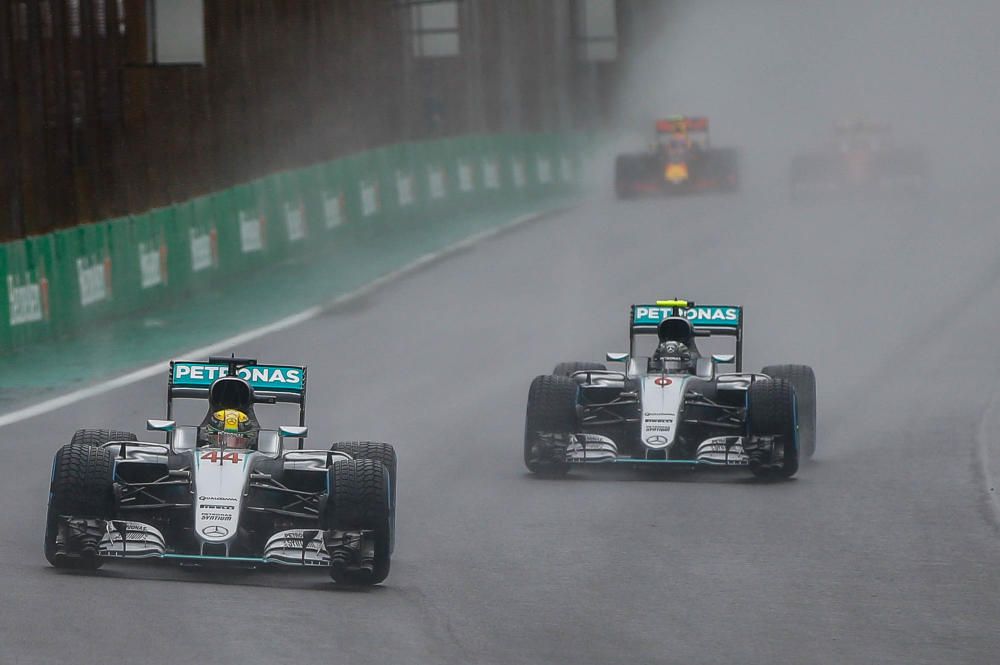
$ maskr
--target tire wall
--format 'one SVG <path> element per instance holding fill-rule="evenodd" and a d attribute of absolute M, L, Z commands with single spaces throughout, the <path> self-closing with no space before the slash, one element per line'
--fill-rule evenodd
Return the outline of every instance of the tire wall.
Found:
<path fill-rule="evenodd" d="M 90 322 L 125 316 L 181 300 L 192 291 L 226 283 L 244 273 L 277 262 L 316 255 L 335 262 L 337 256 L 364 251 L 390 251 L 394 237 L 401 243 L 413 238 L 420 224 L 428 220 L 510 210 L 573 194 L 578 181 L 582 140 L 576 135 L 534 134 L 471 136 L 389 146 L 292 171 L 279 172 L 245 184 L 141 214 L 66 229 L 0 245 L 0 270 L 5 307 L 0 305 L 0 351 L 71 333 Z"/>

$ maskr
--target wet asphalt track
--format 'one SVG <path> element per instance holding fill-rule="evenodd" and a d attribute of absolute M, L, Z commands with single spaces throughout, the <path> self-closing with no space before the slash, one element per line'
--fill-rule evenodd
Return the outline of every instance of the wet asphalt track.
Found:
<path fill-rule="evenodd" d="M 0 664 L 175 661 L 195 663 L 690 663 L 992 663 L 1000 660 L 1000 540 L 979 461 L 977 434 L 997 381 L 1000 268 L 995 211 L 974 201 L 789 207 L 783 199 L 747 196 L 624 203 L 602 200 L 499 237 L 393 284 L 361 302 L 234 351 L 268 360 L 309 364 L 311 442 L 360 437 L 396 442 L 401 460 L 397 555 L 387 584 L 369 591 L 337 591 L 322 575 L 293 573 L 208 574 L 147 565 L 108 565 L 96 575 L 62 574 L 48 567 L 40 552 L 50 456 L 77 426 L 135 428 L 162 411 L 164 380 L 147 381 L 0 431 Z M 589 359 L 624 347 L 627 304 L 671 295 L 746 305 L 748 366 L 799 361 L 814 364 L 820 381 L 820 453 L 792 482 L 762 485 L 734 476 L 684 474 L 664 480 L 632 475 L 577 474 L 564 481 L 540 481 L 527 475 L 520 461 L 524 403 L 530 379 L 560 360 Z"/>

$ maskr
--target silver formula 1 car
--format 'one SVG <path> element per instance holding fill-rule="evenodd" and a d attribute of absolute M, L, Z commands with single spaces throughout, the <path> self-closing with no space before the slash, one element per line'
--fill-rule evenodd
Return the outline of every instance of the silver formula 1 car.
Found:
<path fill-rule="evenodd" d="M 138 441 L 134 433 L 110 430 L 80 430 L 54 456 L 44 543 L 44 556 L 54 567 L 93 570 L 110 560 L 159 559 L 186 565 L 254 568 L 272 565 L 309 567 L 325 571 L 338 583 L 365 585 L 381 583 L 388 575 L 394 537 L 396 456 L 391 445 L 373 442 L 342 442 L 321 450 L 304 450 L 306 367 L 260 364 L 249 358 L 213 357 L 206 362 L 172 361 L 168 380 L 166 420 L 148 420 L 147 429 L 164 433 L 164 442 Z M 257 404 L 287 403 L 298 407 L 298 425 L 262 429 L 253 410 Z M 208 414 L 199 426 L 178 426 L 173 418 L 176 399 L 207 400 Z"/>
<path fill-rule="evenodd" d="M 562 475 L 575 465 L 609 465 L 747 468 L 758 477 L 788 478 L 797 472 L 801 457 L 811 457 L 815 448 L 816 394 L 813 369 L 803 365 L 774 365 L 754 374 L 742 370 L 743 310 L 737 306 L 700 306 L 685 300 L 669 300 L 631 307 L 629 352 L 607 354 L 607 361 L 624 363 L 625 371 L 608 371 L 604 364 L 583 362 L 559 363 L 551 374 L 535 377 L 528 393 L 523 460 L 530 471 L 544 475 Z M 697 340 L 712 337 L 731 338 L 735 343 L 735 353 L 701 356 Z M 720 370 L 724 365 L 735 365 L 734 373 Z"/>

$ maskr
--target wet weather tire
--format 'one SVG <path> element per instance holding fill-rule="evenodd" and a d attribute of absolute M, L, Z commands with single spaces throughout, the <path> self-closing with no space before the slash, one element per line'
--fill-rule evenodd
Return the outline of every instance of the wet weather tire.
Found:
<path fill-rule="evenodd" d="M 796 425 L 796 402 L 795 391 L 791 383 L 784 379 L 763 379 L 752 382 L 749 392 L 749 430 L 751 438 L 760 436 L 775 437 L 775 447 L 781 446 L 781 463 L 777 465 L 751 462 L 750 468 L 755 476 L 789 478 L 797 472 L 799 463 L 799 446 Z"/>
<path fill-rule="evenodd" d="M 814 371 L 810 366 L 789 364 L 763 367 L 762 373 L 774 378 L 782 378 L 788 380 L 795 389 L 798 412 L 797 416 L 799 432 L 800 457 L 808 460 L 812 458 L 816 449 L 816 429 L 817 413 L 816 380 Z"/>
<path fill-rule="evenodd" d="M 381 462 L 389 471 L 391 496 L 394 503 L 396 497 L 397 457 L 393 446 L 387 443 L 368 441 L 341 441 L 332 444 L 330 450 L 336 452 L 343 452 L 355 459 L 369 459 Z"/>
<path fill-rule="evenodd" d="M 568 435 L 577 431 L 576 413 L 577 385 L 571 378 L 563 376 L 542 375 L 535 378 L 530 386 L 526 411 L 524 445 L 524 463 L 531 472 L 549 476 L 562 476 L 569 470 L 569 465 L 561 460 L 547 459 L 540 433 Z"/>
<path fill-rule="evenodd" d="M 330 569 L 331 579 L 340 584 L 366 586 L 378 584 L 387 578 L 390 568 L 392 533 L 393 527 L 389 494 L 389 471 L 383 463 L 374 459 L 357 459 L 336 462 L 328 469 L 330 492 L 324 512 L 324 525 L 325 529 L 351 531 L 370 530 L 375 540 L 374 551 L 374 565 L 371 571 L 356 570 L 334 562 Z"/>
<path fill-rule="evenodd" d="M 138 441 L 137 435 L 131 432 L 115 430 L 101 429 L 79 429 L 74 433 L 70 443 L 94 446 L 99 446 L 112 441 Z"/>
<path fill-rule="evenodd" d="M 44 546 L 45 558 L 56 568 L 95 569 L 103 563 L 96 555 L 96 549 L 92 548 L 66 556 L 59 552 L 56 543 L 61 514 L 77 518 L 110 519 L 113 515 L 115 499 L 113 489 L 114 458 L 111 451 L 86 444 L 71 443 L 62 447 L 57 453 L 53 462 Z"/>
<path fill-rule="evenodd" d="M 606 371 L 606 367 L 603 363 L 591 362 L 575 361 L 573 362 L 562 362 L 557 364 L 553 370 L 552 374 L 556 376 L 571 376 L 574 372 L 581 371 Z"/>

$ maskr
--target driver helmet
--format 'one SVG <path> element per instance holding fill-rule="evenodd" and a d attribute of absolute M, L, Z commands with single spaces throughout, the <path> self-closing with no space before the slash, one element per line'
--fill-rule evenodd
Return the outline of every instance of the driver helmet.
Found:
<path fill-rule="evenodd" d="M 654 355 L 654 359 L 658 361 L 661 371 L 668 372 L 688 372 L 693 370 L 695 365 L 695 359 L 688 346 L 681 342 L 673 340 L 668 340 L 661 343 L 658 347 Z"/>
<path fill-rule="evenodd" d="M 240 449 L 251 448 L 256 442 L 257 433 L 251 420 L 247 414 L 237 409 L 221 409 L 212 413 L 206 428 L 205 438 L 210 445 L 221 447 Z"/>

